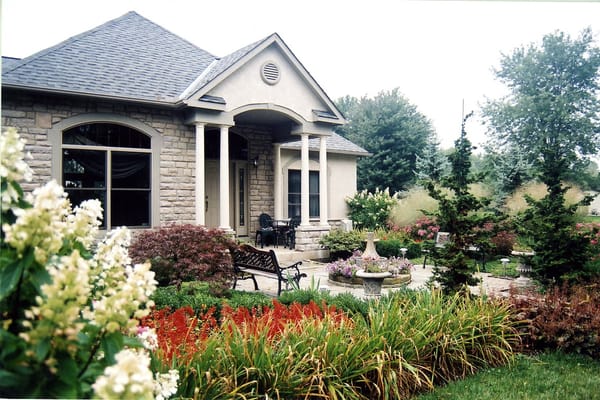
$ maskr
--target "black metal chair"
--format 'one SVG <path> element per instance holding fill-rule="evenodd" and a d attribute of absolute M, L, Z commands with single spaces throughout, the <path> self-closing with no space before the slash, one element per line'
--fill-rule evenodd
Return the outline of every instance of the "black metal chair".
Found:
<path fill-rule="evenodd" d="M 301 220 L 300 216 L 295 216 L 290 219 L 290 220 L 288 229 L 286 233 L 286 238 L 285 243 L 289 248 L 290 249 L 294 249 L 295 247 L 295 229 L 300 225 L 301 221 Z"/>
<path fill-rule="evenodd" d="M 255 247 L 258 243 L 258 238 L 260 234 L 260 240 L 261 248 L 263 248 L 266 241 L 270 238 L 272 242 L 275 246 L 277 245 L 276 234 L 272 223 L 273 221 L 269 214 L 263 213 L 259 216 L 259 229 L 257 229 L 255 239 Z"/>

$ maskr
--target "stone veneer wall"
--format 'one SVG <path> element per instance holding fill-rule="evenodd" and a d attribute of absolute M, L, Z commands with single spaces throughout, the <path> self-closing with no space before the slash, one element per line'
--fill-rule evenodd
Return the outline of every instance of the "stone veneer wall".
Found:
<path fill-rule="evenodd" d="M 29 191 L 51 180 L 51 146 L 48 140 L 48 133 L 53 125 L 63 120 L 80 114 L 91 113 L 107 113 L 128 117 L 139 121 L 151 127 L 163 136 L 163 145 L 160 158 L 160 224 L 175 223 L 195 223 L 195 131 L 193 126 L 184 125 L 182 112 L 173 110 L 134 105 L 124 103 L 96 101 L 84 99 L 58 97 L 47 95 L 34 95 L 16 91 L 2 90 L 2 127 L 15 127 L 27 143 L 26 148 L 33 156 L 29 163 L 34 172 L 33 182 L 23 184 L 24 190 Z"/>
<path fill-rule="evenodd" d="M 54 125 L 65 119 L 81 114 L 92 113 L 105 113 L 127 117 L 140 121 L 160 133 L 163 139 L 163 145 L 160 155 L 160 220 L 158 226 L 170 223 L 195 223 L 195 128 L 184 124 L 182 111 L 119 103 L 51 96 L 4 90 L 2 94 L 2 106 L 1 123 L 3 128 L 14 126 L 26 141 L 26 150 L 32 154 L 33 159 L 27 161 L 35 173 L 33 181 L 22 185 L 25 191 L 31 191 L 51 180 L 51 145 L 48 139 L 48 133 Z M 248 159 L 252 160 L 258 155 L 258 167 L 254 168 L 250 163 L 248 169 L 249 205 L 249 225 L 248 234 L 252 239 L 258 226 L 259 215 L 264 212 L 274 216 L 274 205 L 273 182 L 274 176 L 272 132 L 262 127 L 254 126 L 235 126 L 230 131 L 240 134 L 248 140 Z M 297 234 L 297 249 L 301 251 L 319 249 L 318 240 L 320 236 L 329 232 L 328 228 L 313 226 Z M 329 221 L 334 226 L 336 221 Z"/>
<path fill-rule="evenodd" d="M 251 160 L 258 156 L 258 166 L 255 168 L 250 161 L 248 168 L 248 186 L 249 190 L 248 197 L 248 233 L 249 237 L 253 238 L 259 226 L 259 217 L 261 213 L 266 213 L 274 217 L 274 201 L 273 182 L 274 178 L 273 155 L 272 132 L 262 127 L 256 126 L 245 125 L 232 127 L 231 130 L 248 140 L 248 159 Z"/>

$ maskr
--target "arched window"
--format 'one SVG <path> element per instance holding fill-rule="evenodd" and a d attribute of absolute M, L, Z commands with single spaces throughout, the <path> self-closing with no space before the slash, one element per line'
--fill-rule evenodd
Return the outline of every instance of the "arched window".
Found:
<path fill-rule="evenodd" d="M 111 123 L 89 123 L 69 128 L 62 133 L 62 183 L 74 207 L 86 199 L 100 199 L 104 210 L 103 229 L 109 229 L 120 226 L 139 228 L 151 226 L 152 204 L 152 158 L 151 137 L 128 126 Z"/>

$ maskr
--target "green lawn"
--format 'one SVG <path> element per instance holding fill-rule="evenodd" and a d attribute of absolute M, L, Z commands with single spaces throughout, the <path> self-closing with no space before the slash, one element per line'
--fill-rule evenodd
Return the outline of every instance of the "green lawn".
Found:
<path fill-rule="evenodd" d="M 519 355 L 516 362 L 512 365 L 507 367 L 490 369 L 463 380 L 455 382 L 424 395 L 418 396 L 415 400 L 468 400 L 472 399 L 483 400 L 553 400 L 558 399 L 579 400 L 591 400 L 600 399 L 600 361 L 577 355 L 566 355 L 558 353 L 550 353 L 534 357 Z"/>
<path fill-rule="evenodd" d="M 582 218 L 584 222 L 587 222 L 600 223 L 600 216 L 593 216 L 589 215 Z"/>

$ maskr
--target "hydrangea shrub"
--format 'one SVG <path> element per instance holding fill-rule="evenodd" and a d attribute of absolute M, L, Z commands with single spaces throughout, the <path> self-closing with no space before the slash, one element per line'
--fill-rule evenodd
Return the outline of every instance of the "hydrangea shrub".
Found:
<path fill-rule="evenodd" d="M 131 236 L 126 228 L 110 232 L 96 246 L 103 209 L 98 200 L 90 200 L 73 209 L 62 187 L 53 181 L 25 195 L 18 182 L 31 179 L 31 170 L 25 162 L 24 142 L 13 128 L 0 134 L 0 174 L 2 229 L 0 239 L 0 312 L 2 319 L 0 330 L 0 397 L 53 398 L 140 398 L 167 397 L 173 393 L 172 374 L 168 378 L 150 371 L 147 351 L 136 337 L 138 320 L 148 314 L 156 284 L 149 263 L 132 265 L 127 249 Z"/>
<path fill-rule="evenodd" d="M 373 193 L 364 190 L 357 193 L 353 196 L 346 199 L 349 209 L 349 216 L 352 220 L 356 228 L 361 229 L 373 230 L 387 227 L 392 207 L 398 203 L 398 198 L 396 194 L 390 196 L 389 189 L 384 190 L 375 189 L 377 190 Z"/>

